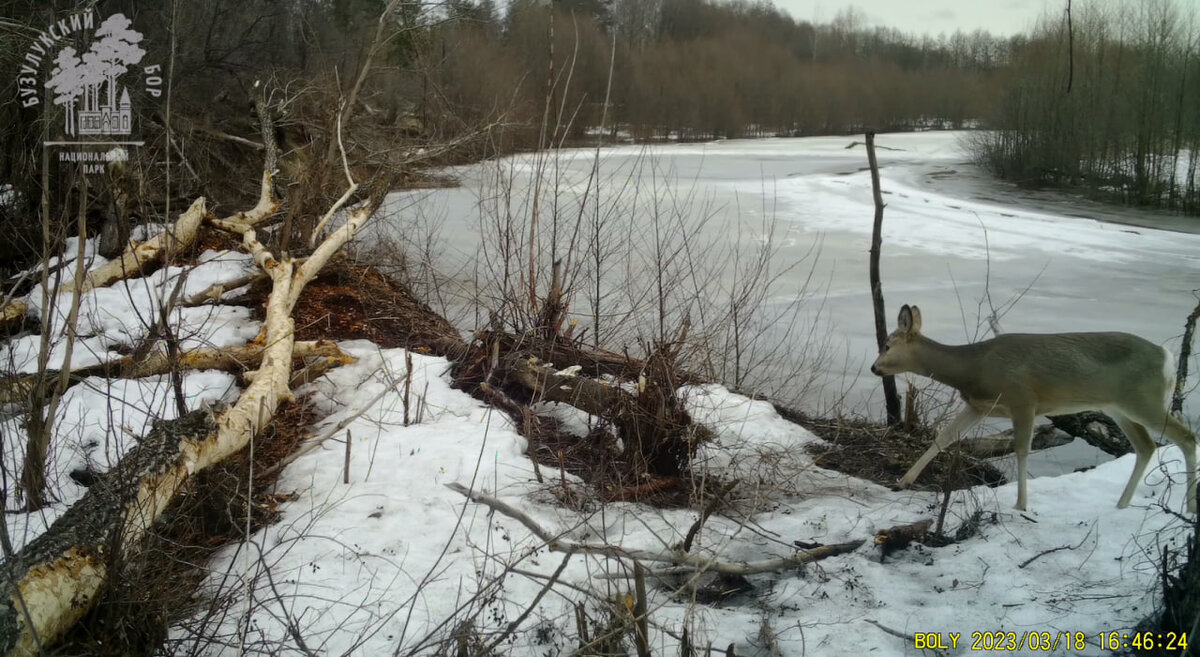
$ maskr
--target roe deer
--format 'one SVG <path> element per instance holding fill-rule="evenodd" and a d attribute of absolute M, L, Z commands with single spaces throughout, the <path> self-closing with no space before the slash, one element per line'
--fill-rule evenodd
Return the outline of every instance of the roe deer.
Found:
<path fill-rule="evenodd" d="M 1166 401 L 1175 383 L 1170 352 L 1146 340 L 1126 333 L 1005 334 L 986 341 L 958 346 L 944 345 L 920 335 L 921 314 L 918 307 L 905 305 L 900 310 L 897 329 L 890 336 L 870 371 L 880 376 L 911 372 L 934 379 L 959 391 L 967 407 L 937 434 L 933 444 L 898 482 L 908 487 L 935 456 L 985 417 L 1007 417 L 1012 419 L 1018 468 L 1017 510 L 1027 509 L 1027 462 L 1035 416 L 1097 410 L 1110 414 L 1126 434 L 1137 454 L 1133 471 L 1116 507 L 1127 507 L 1157 446 L 1150 432 L 1161 432 L 1181 448 L 1186 463 L 1186 510 L 1196 512 L 1196 436 L 1167 411 Z"/>

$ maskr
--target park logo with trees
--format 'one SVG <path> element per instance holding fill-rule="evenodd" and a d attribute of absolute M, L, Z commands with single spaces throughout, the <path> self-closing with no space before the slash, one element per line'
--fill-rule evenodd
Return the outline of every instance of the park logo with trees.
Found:
<path fill-rule="evenodd" d="M 160 65 L 142 65 L 148 51 L 143 47 L 144 36 L 124 13 L 116 13 L 99 22 L 92 8 L 61 19 L 39 32 L 23 58 L 18 80 L 18 95 L 24 107 L 33 107 L 46 102 L 62 108 L 62 135 L 67 141 L 50 139 L 45 146 L 107 145 L 112 138 L 133 135 L 135 114 L 130 88 L 124 80 L 130 72 L 141 73 L 145 96 L 156 97 L 161 96 L 162 70 Z M 109 154 L 97 152 L 67 153 L 60 153 L 60 160 L 88 162 L 88 173 L 98 173 Z M 134 141 L 112 141 L 112 145 L 142 145 Z"/>
<path fill-rule="evenodd" d="M 119 80 L 131 67 L 141 62 L 147 52 L 139 46 L 144 36 L 131 28 L 132 22 L 122 14 L 113 14 L 101 24 L 94 33 L 95 39 L 88 50 L 81 54 L 71 45 L 59 50 L 49 80 L 44 84 L 54 95 L 54 104 L 64 106 L 64 128 L 66 135 L 129 135 L 132 127 L 132 107 L 127 89 L 119 84 Z"/>

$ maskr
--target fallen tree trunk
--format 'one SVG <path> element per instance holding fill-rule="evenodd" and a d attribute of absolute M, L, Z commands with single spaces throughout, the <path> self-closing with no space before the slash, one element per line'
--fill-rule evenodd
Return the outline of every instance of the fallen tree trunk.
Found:
<path fill-rule="evenodd" d="M 1015 449 L 1013 433 L 1010 429 L 1001 433 L 969 440 L 962 440 L 956 444 L 956 448 L 966 454 L 979 459 L 993 458 L 1013 453 Z M 1068 444 L 1073 441 L 1074 437 L 1052 425 L 1042 425 L 1037 428 L 1034 434 L 1031 445 L 1032 450 L 1043 450 Z"/>
<path fill-rule="evenodd" d="M 267 344 L 258 374 L 231 408 L 214 424 L 205 411 L 192 412 L 174 421 L 159 423 L 149 436 L 43 534 L 12 559 L 0 583 L 0 598 L 12 601 L 0 611 L 0 650 L 9 655 L 32 655 L 60 638 L 94 603 L 107 579 L 107 554 L 131 552 L 190 476 L 241 450 L 273 415 L 280 401 L 289 398 L 288 379 L 290 375 L 293 325 L 285 304 L 291 293 L 291 267 L 288 261 L 270 264 L 276 286 L 267 304 Z"/>
<path fill-rule="evenodd" d="M 593 377 L 607 375 L 628 380 L 635 380 L 646 370 L 646 362 L 610 351 L 578 348 L 574 343 L 561 339 L 548 339 L 540 336 L 526 335 L 518 337 L 508 334 L 489 332 L 480 332 L 477 337 L 484 342 L 498 342 L 500 352 L 505 354 L 517 352 L 534 357 L 547 364 L 552 364 L 560 369 L 570 366 L 579 366 L 582 374 Z M 705 383 L 711 380 L 696 373 L 681 370 L 675 372 L 675 379 L 681 383 Z"/>
<path fill-rule="evenodd" d="M 32 656 L 57 640 L 93 606 L 107 580 L 109 559 L 116 554 L 130 555 L 136 552 L 143 536 L 193 475 L 244 449 L 273 417 L 280 402 L 291 399 L 289 384 L 292 366 L 294 324 L 290 313 L 301 291 L 333 254 L 350 240 L 376 207 L 353 211 L 344 226 L 330 235 L 299 270 L 294 271 L 291 259 L 277 260 L 258 242 L 252 228 L 243 232 L 243 245 L 272 279 L 261 343 L 261 366 L 246 376 L 251 381 L 235 404 L 214 421 L 205 411 L 191 412 L 174 421 L 157 423 L 151 434 L 44 533 L 11 558 L 0 573 L 0 599 L 8 602 L 0 608 L 0 654 Z M 270 198 L 269 175 L 264 175 L 264 198 Z"/>
<path fill-rule="evenodd" d="M 207 219 L 210 224 L 218 224 L 225 228 L 233 227 L 243 232 L 260 223 L 275 213 L 280 205 L 273 198 L 270 172 L 264 172 L 259 200 L 254 208 L 223 220 L 208 218 L 204 198 L 199 198 L 169 227 L 162 233 L 147 241 L 129 245 L 121 256 L 89 273 L 78 288 L 80 293 L 110 285 L 119 280 L 141 274 L 148 265 L 155 264 L 191 245 L 196 241 L 203 223 Z M 20 319 L 27 310 L 27 304 L 21 301 L 11 301 L 0 308 L 0 329 Z M 67 287 L 58 291 L 70 291 Z"/>
<path fill-rule="evenodd" d="M 144 242 L 129 245 L 121 256 L 88 273 L 78 286 L 78 292 L 83 293 L 138 274 L 149 264 L 160 261 L 168 252 L 175 252 L 192 244 L 197 237 L 206 213 L 204 198 L 198 198 L 177 220 L 173 225 L 157 236 Z M 0 309 L 0 326 L 19 319 L 27 310 L 27 305 L 20 301 L 11 301 Z M 59 287 L 58 292 L 72 291 L 73 286 Z"/>
<path fill-rule="evenodd" d="M 142 481 L 153 482 L 145 489 L 150 492 L 165 481 L 182 482 L 186 477 L 185 454 L 189 446 L 211 434 L 215 428 L 207 412 L 197 411 L 170 422 L 157 423 L 139 446 L 130 452 L 117 468 L 107 473 L 44 534 L 35 539 L 5 564 L 0 586 L 0 598 L 7 603 L 0 607 L 0 651 L 7 655 L 33 655 L 41 653 L 85 614 L 97 598 L 107 577 L 110 551 L 122 545 L 121 538 L 144 517 L 138 505 L 143 504 Z"/>
<path fill-rule="evenodd" d="M 243 346 L 220 348 L 202 348 L 183 352 L 174 363 L 166 352 L 154 351 L 139 359 L 126 357 L 113 362 L 72 370 L 69 376 L 76 381 L 92 376 L 128 378 L 139 378 L 161 375 L 176 371 L 205 370 L 220 370 L 237 373 L 260 367 L 266 348 L 258 343 Z M 292 354 L 293 359 L 320 358 L 327 359 L 338 365 L 352 363 L 355 359 L 344 352 L 334 343 L 325 341 L 294 342 Z M 27 375 L 0 380 L 0 404 L 27 402 L 29 392 L 38 379 L 37 375 Z M 59 375 L 51 370 L 47 375 L 52 378 Z"/>
<path fill-rule="evenodd" d="M 583 411 L 610 421 L 635 456 L 635 474 L 662 477 L 677 477 L 684 474 L 688 455 L 695 444 L 711 441 L 716 437 L 706 427 L 693 423 L 688 415 L 674 403 L 675 386 L 647 383 L 652 377 L 639 377 L 639 393 L 635 394 L 584 376 L 561 374 L 551 367 L 535 364 L 522 354 L 514 354 L 504 359 L 504 368 L 516 382 L 533 392 L 534 399 L 567 403 Z"/>
<path fill-rule="evenodd" d="M 80 285 L 78 292 L 83 293 L 95 288 L 104 287 L 115 282 L 142 272 L 144 266 L 161 261 L 169 252 L 174 253 L 191 245 L 196 239 L 206 213 L 204 198 L 198 198 L 179 218 L 174 225 L 152 239 L 139 243 L 130 245 L 121 256 L 90 272 Z"/>
<path fill-rule="evenodd" d="M 451 490 L 463 495 L 472 501 L 486 506 L 521 523 L 543 542 L 552 551 L 574 554 L 591 554 L 644 562 L 670 564 L 667 568 L 649 571 L 655 575 L 707 572 L 735 575 L 743 575 L 790 570 L 828 557 L 853 551 L 863 544 L 862 540 L 816 547 L 810 550 L 802 550 L 791 556 L 752 562 L 736 561 L 722 561 L 716 558 L 692 554 L 681 550 L 659 551 L 626 548 L 616 545 L 578 542 L 553 534 L 533 521 L 527 514 L 499 499 L 468 488 L 458 483 L 445 484 Z"/>
<path fill-rule="evenodd" d="M 1109 416 L 1097 411 L 1087 411 L 1079 413 L 1066 415 L 1047 416 L 1055 427 L 1070 435 L 1084 440 L 1095 447 L 1111 455 L 1119 457 L 1132 452 L 1132 447 L 1121 429 Z"/>

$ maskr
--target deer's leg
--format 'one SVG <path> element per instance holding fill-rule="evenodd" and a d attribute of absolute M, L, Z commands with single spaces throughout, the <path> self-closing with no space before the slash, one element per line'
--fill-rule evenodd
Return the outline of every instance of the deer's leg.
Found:
<path fill-rule="evenodd" d="M 1144 426 L 1143 431 L 1160 429 L 1165 436 L 1179 446 L 1184 456 L 1186 473 L 1186 503 L 1188 512 L 1195 513 L 1197 508 L 1197 483 L 1196 479 L 1197 461 L 1197 447 L 1195 434 L 1188 429 L 1184 424 L 1170 414 L 1164 409 L 1156 412 L 1153 416 L 1132 418 L 1137 422 Z M 1147 432 L 1146 439 L 1151 447 L 1146 457 L 1147 464 L 1156 444 Z M 1122 501 L 1128 504 L 1128 497 L 1132 497 L 1132 491 L 1127 489 L 1126 494 L 1122 496 Z M 1140 481 L 1142 473 L 1138 472 L 1136 478 Z M 1135 488 L 1137 483 L 1131 482 Z M 1139 463 L 1141 454 L 1139 450 Z"/>
<path fill-rule="evenodd" d="M 1128 438 L 1136 453 L 1136 460 L 1130 478 L 1117 503 L 1117 508 L 1125 508 L 1129 505 L 1138 485 L 1142 480 L 1150 460 L 1157 446 L 1147 430 L 1141 423 L 1123 415 L 1109 412 Z"/>
<path fill-rule="evenodd" d="M 1185 461 L 1187 486 L 1186 491 L 1186 501 L 1188 513 L 1197 513 L 1197 443 L 1195 434 L 1176 418 L 1167 413 L 1165 417 L 1164 434 L 1179 446 L 1183 454 Z"/>
<path fill-rule="evenodd" d="M 906 473 L 899 482 L 900 487 L 906 487 L 912 484 L 933 458 L 944 449 L 958 440 L 962 433 L 975 426 L 984 416 L 969 405 L 947 425 L 940 430 L 931 446 Z"/>
<path fill-rule="evenodd" d="M 1032 409 L 1018 409 L 1014 408 L 1011 413 L 1014 433 L 1014 449 L 1017 461 L 1018 494 L 1015 508 L 1022 511 L 1027 510 L 1027 459 L 1031 447 L 1033 426 L 1035 417 Z"/>

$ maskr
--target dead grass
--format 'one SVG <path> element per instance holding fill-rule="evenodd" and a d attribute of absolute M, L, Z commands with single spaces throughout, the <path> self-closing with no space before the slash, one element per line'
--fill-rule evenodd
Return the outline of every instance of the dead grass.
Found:
<path fill-rule="evenodd" d="M 931 427 L 922 426 L 910 433 L 884 425 L 862 420 L 838 418 L 829 419 L 813 418 L 794 410 L 776 406 L 781 416 L 808 429 L 826 441 L 829 445 L 813 445 L 808 448 L 819 466 L 892 487 L 931 444 L 935 434 Z M 994 487 L 1006 482 L 1002 473 L 986 462 L 964 456 L 951 449 L 937 456 L 918 478 L 915 488 L 940 490 L 965 488 L 983 484 Z"/>
<path fill-rule="evenodd" d="M 316 279 L 307 286 L 294 311 L 297 340 L 315 340 L 319 339 L 342 340 L 363 339 L 373 341 L 382 348 L 402 347 L 420 351 L 438 353 L 438 346 L 446 336 L 457 336 L 457 330 L 403 287 L 387 278 L 373 268 L 351 264 L 344 259 L 329 263 Z"/>

